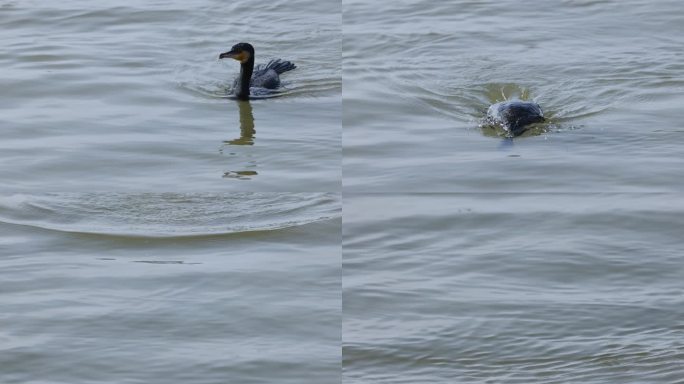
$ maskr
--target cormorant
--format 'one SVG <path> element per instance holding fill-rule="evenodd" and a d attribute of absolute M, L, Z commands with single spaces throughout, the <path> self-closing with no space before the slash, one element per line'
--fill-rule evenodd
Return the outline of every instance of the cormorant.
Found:
<path fill-rule="evenodd" d="M 541 107 L 536 103 L 528 101 L 514 100 L 496 103 L 490 106 L 487 112 L 487 120 L 491 123 L 499 125 L 513 136 L 517 136 L 525 132 L 530 124 L 539 123 L 545 121 Z"/>
<path fill-rule="evenodd" d="M 233 58 L 241 63 L 241 69 L 239 77 L 235 79 L 234 87 L 234 91 L 237 98 L 243 100 L 248 100 L 250 93 L 250 87 L 272 89 L 277 89 L 280 85 L 279 75 L 285 72 L 297 68 L 292 62 L 279 59 L 271 60 L 266 65 L 260 64 L 254 68 L 254 49 L 252 45 L 248 43 L 238 43 L 232 47 L 230 51 L 219 54 L 219 59 L 228 58 Z"/>

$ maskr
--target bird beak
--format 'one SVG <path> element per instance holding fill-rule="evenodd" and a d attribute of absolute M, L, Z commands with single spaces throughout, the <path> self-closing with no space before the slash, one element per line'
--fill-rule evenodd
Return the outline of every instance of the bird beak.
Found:
<path fill-rule="evenodd" d="M 222 53 L 219 55 L 219 59 L 229 58 L 233 58 L 235 59 L 237 55 L 237 53 L 232 50 L 227 52 Z"/>

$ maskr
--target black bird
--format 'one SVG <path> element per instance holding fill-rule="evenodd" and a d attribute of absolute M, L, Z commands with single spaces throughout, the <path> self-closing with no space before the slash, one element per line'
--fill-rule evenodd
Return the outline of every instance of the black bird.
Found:
<path fill-rule="evenodd" d="M 250 87 L 272 89 L 277 89 L 280 85 L 280 80 L 279 75 L 285 72 L 297 68 L 292 62 L 279 59 L 270 60 L 266 65 L 261 64 L 255 67 L 254 64 L 255 52 L 253 46 L 248 43 L 238 43 L 232 47 L 230 51 L 219 54 L 219 59 L 230 58 L 237 60 L 241 63 L 241 69 L 239 77 L 235 79 L 234 87 L 234 91 L 237 98 L 243 100 L 248 100 L 250 95 Z"/>
<path fill-rule="evenodd" d="M 529 125 L 545 121 L 541 107 L 536 103 L 528 101 L 514 100 L 496 103 L 490 106 L 487 112 L 487 120 L 491 123 L 499 125 L 512 136 L 517 136 L 526 131 Z"/>

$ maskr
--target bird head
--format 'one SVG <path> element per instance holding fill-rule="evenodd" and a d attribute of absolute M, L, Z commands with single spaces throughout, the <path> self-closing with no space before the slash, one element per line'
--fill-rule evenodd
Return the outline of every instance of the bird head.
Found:
<path fill-rule="evenodd" d="M 245 63 L 254 57 L 254 48 L 248 43 L 238 43 L 233 46 L 230 51 L 226 52 L 220 54 L 219 59 L 227 58 L 231 58 L 236 60 L 241 63 Z"/>

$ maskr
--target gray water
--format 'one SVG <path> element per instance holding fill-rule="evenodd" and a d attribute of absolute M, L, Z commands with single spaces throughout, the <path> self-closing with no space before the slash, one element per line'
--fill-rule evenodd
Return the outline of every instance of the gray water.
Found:
<path fill-rule="evenodd" d="M 345 195 L 343 258 L 343 366 L 345 383 L 681 383 L 684 378 L 684 294 L 681 229 L 684 225 L 684 202 L 679 195 L 661 194 L 481 194 L 351 195 Z"/>
<path fill-rule="evenodd" d="M 85 383 L 334 383 L 340 381 L 341 167 L 341 3 L 333 1 L 95 1 L 70 0 L 53 2 L 0 0 L 0 310 L 0 382 L 4 384 Z M 255 45 L 257 65 L 275 57 L 294 62 L 297 68 L 282 75 L 282 87 L 274 97 L 238 102 L 231 98 L 233 82 L 239 71 L 238 62 L 218 59 L 218 55 L 242 40 Z"/>
<path fill-rule="evenodd" d="M 343 250 L 343 383 L 684 383 L 684 290 L 682 260 L 684 135 L 682 106 L 684 102 L 684 8 L 679 1 L 434 1 L 420 0 L 384 2 L 353 0 L 343 2 L 344 203 Z M 515 98 L 539 102 L 548 120 L 543 126 L 512 140 L 480 124 L 489 104 Z"/>
<path fill-rule="evenodd" d="M 684 8 L 679 1 L 656 0 L 600 1 L 542 1 L 524 4 L 517 1 L 429 1 L 411 0 L 384 2 L 353 0 L 343 2 L 344 122 L 344 187 L 349 191 L 483 192 L 488 191 L 544 192 L 605 191 L 623 192 L 638 191 L 681 192 L 684 188 L 682 176 L 684 80 Z M 478 127 L 489 104 L 511 98 L 535 100 L 542 106 L 548 121 L 543 131 L 509 141 Z"/>
<path fill-rule="evenodd" d="M 684 383 L 684 321 L 682 250 L 683 202 L 684 6 L 675 0 L 578 1 L 311 1 L 65 1 L 0 0 L 0 384 L 148 383 L 598 383 Z M 217 56 L 242 40 L 255 45 L 257 65 L 277 57 L 294 62 L 298 68 L 283 75 L 278 93 L 242 102 L 230 97 L 239 64 Z M 532 100 L 542 105 L 547 121 L 513 140 L 482 124 L 488 105 L 510 99 Z"/>
<path fill-rule="evenodd" d="M 339 383 L 340 369 L 340 251 L 341 209 L 339 195 L 306 193 L 298 194 L 247 193 L 219 194 L 86 194 L 56 193 L 39 195 L 0 195 L 0 382 L 5 383 L 271 383 Z"/>
<path fill-rule="evenodd" d="M 333 1 L 273 1 L 261 3 L 238 1 L 91 2 L 75 0 L 53 2 L 0 0 L 0 93 L 0 129 L 4 135 L 0 145 L 0 180 L 13 191 L 153 191 L 197 191 L 230 190 L 261 191 L 334 191 L 340 187 L 341 136 L 340 3 Z M 275 57 L 293 61 L 299 68 L 282 75 L 284 89 L 277 98 L 240 103 L 228 98 L 240 65 L 234 61 L 218 61 L 218 55 L 242 40 L 255 45 L 257 65 Z"/>

